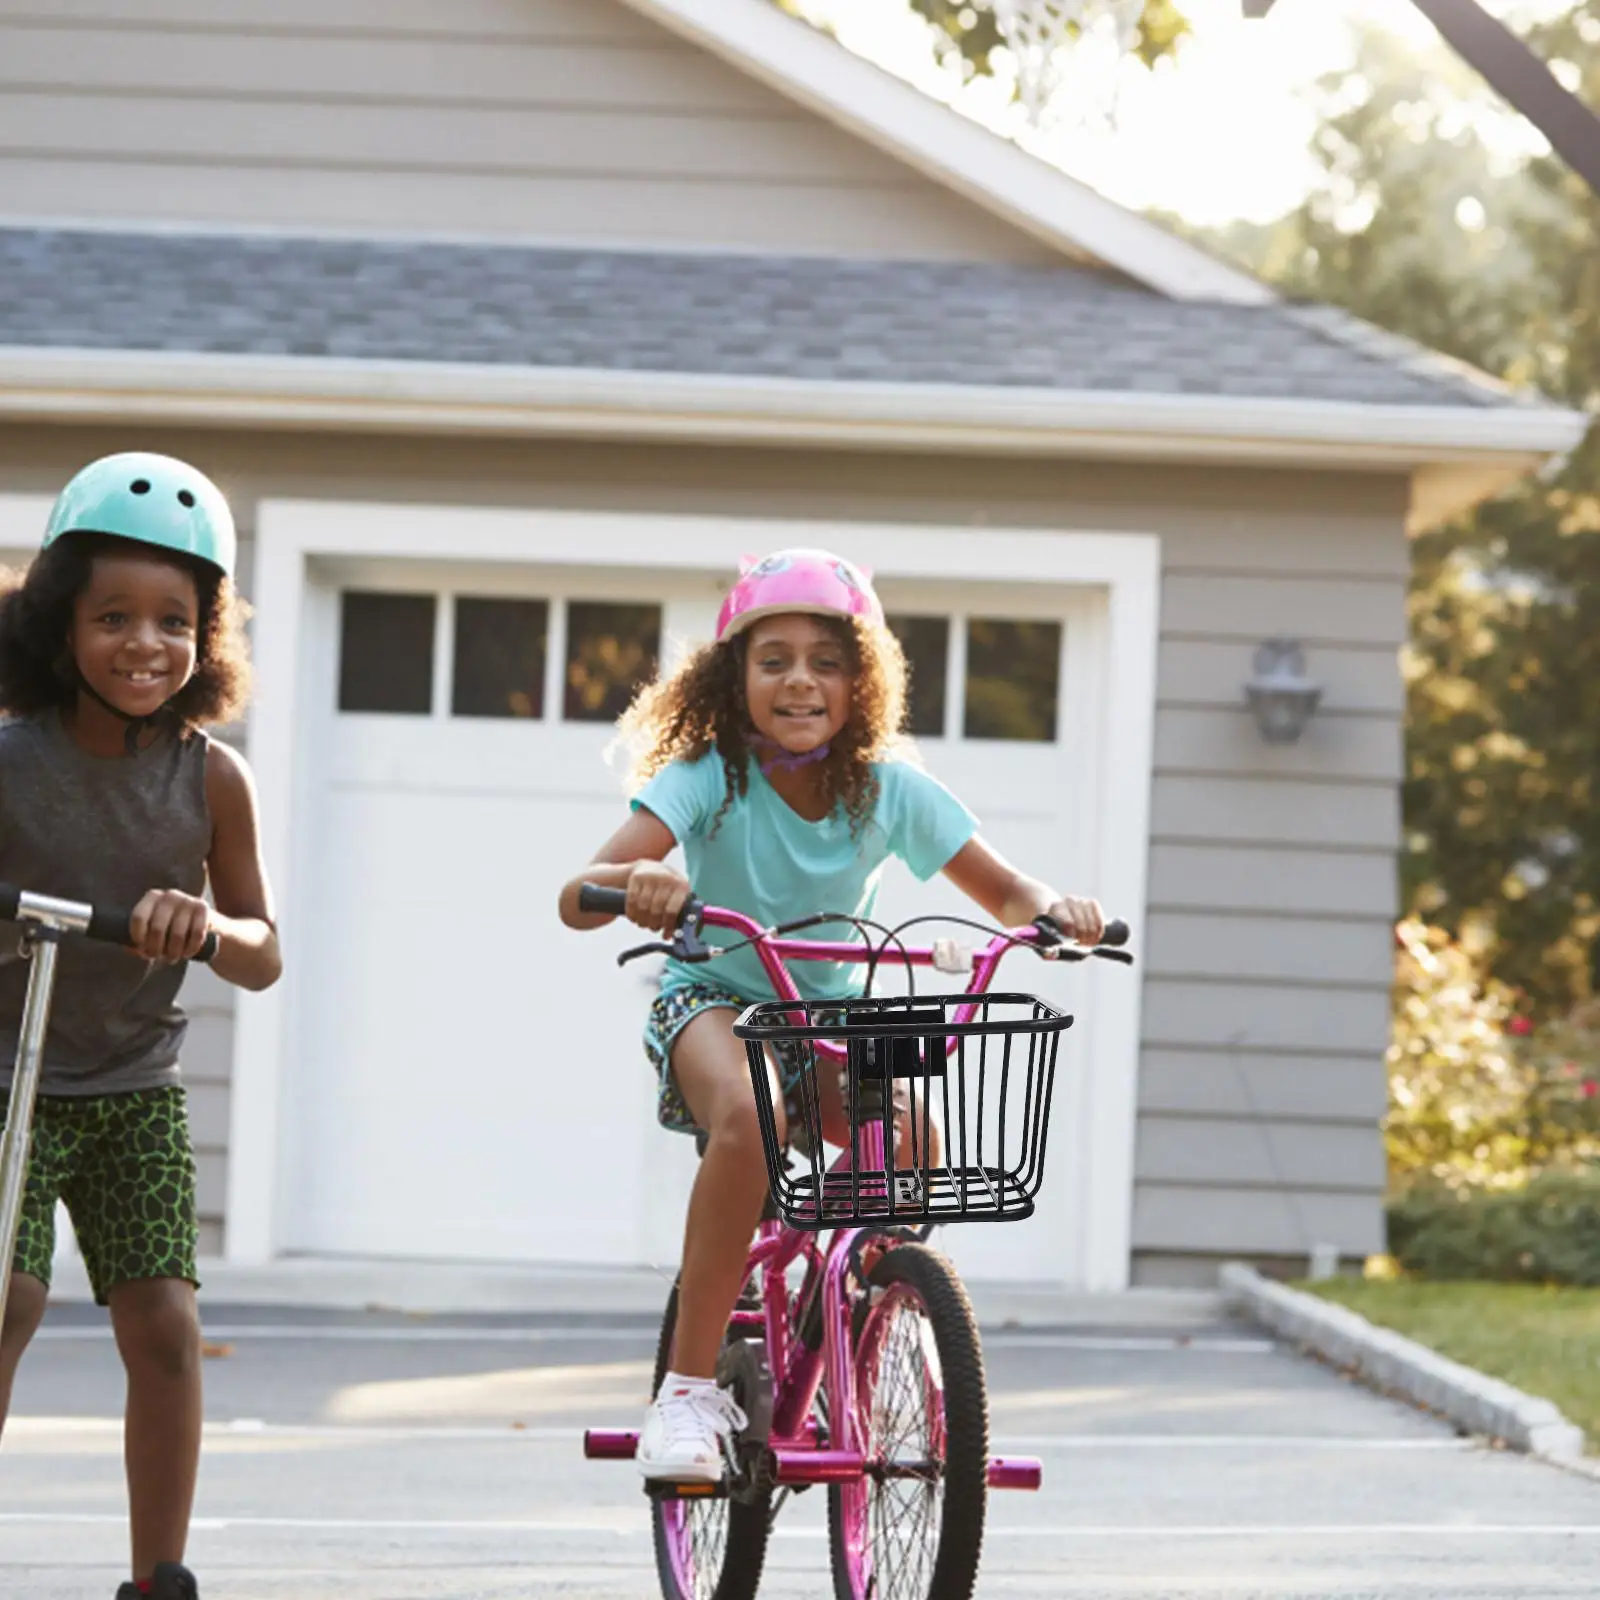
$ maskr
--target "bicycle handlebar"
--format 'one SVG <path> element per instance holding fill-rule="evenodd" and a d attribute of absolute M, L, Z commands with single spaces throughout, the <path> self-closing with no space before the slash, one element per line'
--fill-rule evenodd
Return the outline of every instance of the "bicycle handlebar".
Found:
<path fill-rule="evenodd" d="M 1082 960 L 1094 957 L 1131 965 L 1135 957 L 1118 947 L 1125 945 L 1131 936 L 1128 924 L 1120 918 L 1107 923 L 1097 946 L 1079 946 L 1067 942 L 1060 927 L 1049 917 L 1041 914 L 1030 926 L 1036 937 L 1030 941 L 1013 937 L 1012 943 L 1032 943 L 1039 953 L 1052 952 L 1056 959 Z M 698 938 L 699 925 L 709 909 L 697 897 L 688 898 L 679 917 L 678 931 L 671 941 L 659 940 L 633 947 L 617 957 L 621 966 L 648 955 L 662 954 L 693 962 L 703 962 L 715 953 Z M 627 893 L 622 889 L 586 883 L 579 885 L 578 907 L 581 911 L 607 915 L 621 915 L 626 913 Z M 892 964 L 894 957 L 885 952 L 886 959 Z"/>
<path fill-rule="evenodd" d="M 12 885 L 0 884 L 0 920 L 39 922 L 65 927 L 90 939 L 127 947 L 132 943 L 131 920 L 133 911 L 56 899 L 22 890 Z M 202 946 L 192 960 L 208 964 L 217 952 L 219 941 L 216 932 L 209 932 Z"/>

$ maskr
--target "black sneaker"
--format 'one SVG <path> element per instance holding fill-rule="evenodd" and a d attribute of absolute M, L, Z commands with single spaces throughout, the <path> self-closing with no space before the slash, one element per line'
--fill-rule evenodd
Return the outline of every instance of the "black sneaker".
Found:
<path fill-rule="evenodd" d="M 116 1600 L 200 1600 L 196 1578 L 187 1568 L 177 1563 L 162 1563 L 157 1566 L 153 1574 L 152 1587 L 147 1597 L 132 1581 L 123 1584 L 118 1590 Z"/>

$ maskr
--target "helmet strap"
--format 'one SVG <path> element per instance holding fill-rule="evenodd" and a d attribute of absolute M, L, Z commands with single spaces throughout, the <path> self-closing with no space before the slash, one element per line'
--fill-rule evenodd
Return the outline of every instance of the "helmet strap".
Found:
<path fill-rule="evenodd" d="M 784 751 L 772 741 L 760 735 L 752 735 L 748 742 L 756 749 L 761 772 L 764 777 L 770 777 L 774 771 L 793 772 L 827 759 L 831 752 L 831 745 L 826 742 L 815 749 L 802 755 L 794 755 Z M 763 748 L 777 750 L 777 754 L 763 758 Z"/>
<path fill-rule="evenodd" d="M 126 753 L 131 756 L 139 753 L 139 738 L 144 731 L 157 729 L 168 712 L 165 704 L 149 715 L 134 716 L 122 710 L 93 688 L 81 672 L 76 671 L 76 686 L 79 691 L 86 694 L 102 708 L 126 724 L 124 745 Z"/>

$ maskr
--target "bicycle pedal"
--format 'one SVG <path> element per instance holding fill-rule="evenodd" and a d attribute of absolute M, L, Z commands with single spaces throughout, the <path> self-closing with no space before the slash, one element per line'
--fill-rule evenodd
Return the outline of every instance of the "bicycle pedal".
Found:
<path fill-rule="evenodd" d="M 691 1480 L 678 1482 L 663 1480 L 648 1480 L 642 1485 L 646 1496 L 653 1500 L 674 1500 L 727 1498 L 728 1493 L 726 1481 L 714 1483 Z"/>

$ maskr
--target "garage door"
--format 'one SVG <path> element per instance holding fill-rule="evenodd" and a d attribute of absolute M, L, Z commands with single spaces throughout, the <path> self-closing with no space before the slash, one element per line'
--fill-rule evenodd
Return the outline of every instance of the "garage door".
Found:
<path fill-rule="evenodd" d="M 304 952 L 291 1081 L 284 1243 L 302 1251 L 427 1259 L 668 1265 L 677 1258 L 690 1143 L 658 1132 L 639 1038 L 653 974 L 612 964 L 633 930 L 583 937 L 562 930 L 552 914 L 557 887 L 623 816 L 619 771 L 606 763 L 616 713 L 658 660 L 709 634 L 719 597 L 714 575 L 387 564 L 320 568 L 310 596 L 307 671 L 319 686 L 306 800 L 313 823 L 299 936 Z M 1083 869 L 1075 774 L 1091 741 L 1074 736 L 1074 683 L 1083 673 L 1075 592 L 885 585 L 885 598 L 914 666 L 913 721 L 929 765 L 979 811 L 991 840 L 1032 870 L 1070 884 Z M 1041 1221 L 953 1242 L 966 1270 L 991 1277 L 1063 1277 L 1074 1247 L 1068 1183 Z M 943 883 L 923 887 L 896 869 L 886 887 L 882 911 L 890 920 L 961 904 Z M 1019 957 L 1015 983 L 1048 991 L 1063 975 Z M 1071 1087 L 1064 1089 L 1057 1161 L 1070 1164 Z"/>

